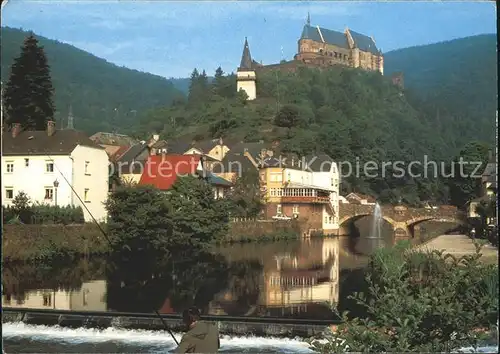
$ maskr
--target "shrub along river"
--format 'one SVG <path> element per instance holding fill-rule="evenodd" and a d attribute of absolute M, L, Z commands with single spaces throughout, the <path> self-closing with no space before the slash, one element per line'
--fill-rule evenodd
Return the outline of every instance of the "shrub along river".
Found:
<path fill-rule="evenodd" d="M 201 308 L 204 314 L 239 316 L 269 316 L 279 318 L 323 319 L 328 320 L 337 318 L 333 309 L 337 303 L 340 311 L 347 309 L 356 312 L 355 306 L 346 299 L 348 295 L 357 290 L 362 282 L 362 271 L 368 260 L 368 255 L 376 248 L 392 244 L 392 233 L 388 229 L 378 240 L 359 237 L 318 238 L 260 243 L 236 244 L 221 246 L 212 254 L 202 252 L 178 259 L 152 263 L 145 259 L 132 260 L 118 263 L 102 258 L 77 259 L 66 262 L 45 264 L 4 264 L 2 286 L 2 306 L 14 308 L 54 309 L 76 311 L 110 311 L 152 313 L 156 310 L 162 314 L 180 313 L 186 306 L 194 304 Z M 145 331 L 117 329 L 66 328 L 30 325 L 18 322 L 3 323 L 4 349 L 9 352 L 165 352 L 176 347 L 172 339 L 165 331 Z M 302 339 L 270 338 L 223 336 L 221 352 L 309 352 L 308 346 Z"/>

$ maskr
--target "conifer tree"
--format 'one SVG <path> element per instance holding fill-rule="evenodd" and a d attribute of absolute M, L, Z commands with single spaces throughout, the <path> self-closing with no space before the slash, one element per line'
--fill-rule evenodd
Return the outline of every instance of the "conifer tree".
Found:
<path fill-rule="evenodd" d="M 212 91 L 214 94 L 221 95 L 224 82 L 224 73 L 221 67 L 220 66 L 216 69 L 215 74 L 215 75 L 212 87 Z"/>
<path fill-rule="evenodd" d="M 200 75 L 197 69 L 196 67 L 191 74 L 189 89 L 188 96 L 188 103 L 192 105 L 196 100 L 199 97 L 196 97 L 198 93 L 198 89 L 199 85 L 198 84 Z"/>
<path fill-rule="evenodd" d="M 14 123 L 20 123 L 23 129 L 30 130 L 44 130 L 48 120 L 53 120 L 55 108 L 54 109 L 53 96 L 54 91 L 50 74 L 50 70 L 45 53 L 42 47 L 38 45 L 38 40 L 31 34 L 25 40 L 22 47 L 20 56 L 14 60 L 11 69 L 11 73 L 4 92 L 4 108 L 8 117 L 5 123 L 9 126 Z"/>

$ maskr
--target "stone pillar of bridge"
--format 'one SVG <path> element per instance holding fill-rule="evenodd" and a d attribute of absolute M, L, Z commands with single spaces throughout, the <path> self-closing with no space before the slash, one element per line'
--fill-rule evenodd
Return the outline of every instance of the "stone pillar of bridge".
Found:
<path fill-rule="evenodd" d="M 418 239 L 420 239 L 421 235 L 421 226 L 419 225 L 415 225 L 413 228 L 413 238 Z"/>
<path fill-rule="evenodd" d="M 401 240 L 407 240 L 411 238 L 411 233 L 405 222 L 396 222 L 393 224 L 394 236 L 394 243 L 396 243 Z"/>

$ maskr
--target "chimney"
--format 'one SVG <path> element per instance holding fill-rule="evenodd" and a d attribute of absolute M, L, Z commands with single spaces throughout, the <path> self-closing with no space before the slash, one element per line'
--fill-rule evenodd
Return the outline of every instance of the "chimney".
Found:
<path fill-rule="evenodd" d="M 11 131 L 13 139 L 14 138 L 16 138 L 18 136 L 21 131 L 21 124 L 19 123 L 14 123 Z"/>
<path fill-rule="evenodd" d="M 218 141 L 219 145 L 223 145 L 223 140 L 221 136 L 219 139 L 219 143 Z"/>
<path fill-rule="evenodd" d="M 55 122 L 53 121 L 48 121 L 47 124 L 47 132 L 48 136 L 52 136 L 55 132 L 56 128 L 55 126 Z"/>

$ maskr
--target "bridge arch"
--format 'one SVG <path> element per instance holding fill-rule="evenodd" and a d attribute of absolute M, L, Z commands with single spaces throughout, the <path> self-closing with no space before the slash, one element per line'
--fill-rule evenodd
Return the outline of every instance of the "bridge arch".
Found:
<path fill-rule="evenodd" d="M 434 220 L 434 221 L 445 222 L 455 223 L 459 224 L 463 224 L 466 223 L 462 220 L 458 218 L 449 217 L 429 216 L 425 216 L 423 217 L 419 217 L 408 220 L 406 222 L 407 227 L 413 227 L 423 222 Z"/>
<path fill-rule="evenodd" d="M 364 217 L 369 216 L 373 216 L 373 213 L 359 213 L 361 214 L 352 215 L 348 215 L 341 218 L 338 223 L 339 227 L 345 226 L 344 224 L 348 222 L 354 222 Z M 393 219 L 387 216 L 382 215 L 382 218 L 387 222 L 388 222 L 393 228 L 396 223 Z"/>
<path fill-rule="evenodd" d="M 462 225 L 465 224 L 465 221 L 460 219 L 461 218 L 450 217 L 428 216 L 424 216 L 422 217 L 413 218 L 411 219 L 406 221 L 407 231 L 408 229 L 408 234 L 410 238 L 414 238 L 416 233 L 415 228 L 415 227 L 424 222 L 429 221 L 436 221 L 443 222 L 454 223 L 458 225 Z"/>

